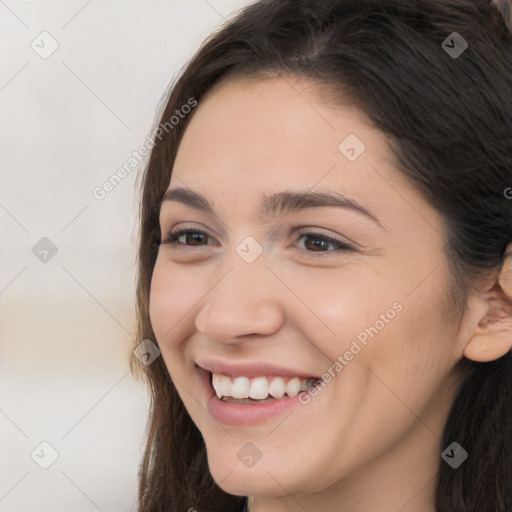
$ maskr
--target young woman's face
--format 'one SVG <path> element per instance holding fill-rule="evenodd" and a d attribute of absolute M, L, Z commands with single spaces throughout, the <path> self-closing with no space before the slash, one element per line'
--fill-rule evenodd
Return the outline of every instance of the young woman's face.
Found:
<path fill-rule="evenodd" d="M 399 504 L 428 502 L 442 448 L 439 440 L 458 380 L 450 371 L 462 355 L 469 331 L 447 318 L 448 268 L 442 251 L 443 229 L 440 216 L 394 167 L 383 134 L 372 127 L 359 110 L 324 105 L 316 89 L 307 83 L 283 77 L 256 81 L 225 82 L 198 104 L 179 148 L 168 191 L 186 188 L 212 204 L 213 214 L 176 197 L 162 202 L 160 221 L 163 242 L 172 231 L 191 230 L 160 246 L 151 284 L 150 317 L 163 359 L 185 406 L 205 439 L 210 469 L 216 482 L 230 494 L 270 497 L 294 495 L 299 503 L 329 503 L 349 488 L 353 503 L 374 492 L 382 502 L 397 500 L 396 489 L 401 489 Z M 267 405 L 234 405 L 219 401 L 199 370 L 215 362 L 232 366 L 233 377 L 272 376 L 259 380 L 253 391 L 272 383 L 282 373 L 284 385 L 294 374 L 324 379 L 286 405 L 279 398 Z M 276 194 L 313 194 L 311 199 L 284 201 L 283 208 Z M 222 413 L 226 407 L 242 409 L 241 417 Z M 338 206 L 319 194 L 345 198 Z M 237 379 L 240 390 L 247 379 Z M 278 404 L 282 409 L 269 413 Z"/>

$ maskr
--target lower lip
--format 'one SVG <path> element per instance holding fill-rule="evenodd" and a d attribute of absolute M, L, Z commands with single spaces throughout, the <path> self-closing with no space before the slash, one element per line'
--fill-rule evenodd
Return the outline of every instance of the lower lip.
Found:
<path fill-rule="evenodd" d="M 210 414 L 217 420 L 224 424 L 241 426 L 262 423 L 286 411 L 303 404 L 299 401 L 300 393 L 297 396 L 273 400 L 266 402 L 247 404 L 239 404 L 220 400 L 217 396 L 210 382 L 210 372 L 198 367 L 197 369 L 199 373 L 204 387 L 207 392 L 207 408 Z"/>

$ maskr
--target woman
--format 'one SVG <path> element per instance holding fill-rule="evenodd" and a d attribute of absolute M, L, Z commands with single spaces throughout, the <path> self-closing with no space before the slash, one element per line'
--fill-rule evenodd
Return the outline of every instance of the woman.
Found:
<path fill-rule="evenodd" d="M 155 144 L 143 179 L 137 297 L 140 338 L 156 343 L 162 355 L 143 368 L 153 395 L 147 443 L 140 479 L 140 511 L 235 511 L 510 512 L 512 508 L 512 109 L 512 39 L 498 8 L 483 0 L 267 0 L 246 7 L 202 45 L 172 87 L 155 132 Z"/>

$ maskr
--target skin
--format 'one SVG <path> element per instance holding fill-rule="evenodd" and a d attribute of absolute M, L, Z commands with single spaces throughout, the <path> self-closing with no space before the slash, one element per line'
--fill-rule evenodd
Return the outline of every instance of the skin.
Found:
<path fill-rule="evenodd" d="M 341 512 L 434 512 L 435 478 L 441 452 L 441 435 L 460 377 L 452 369 L 467 351 L 475 359 L 492 344 L 488 323 L 481 322 L 490 312 L 489 294 L 471 292 L 463 321 L 447 318 L 448 265 L 442 250 L 444 233 L 442 218 L 394 167 L 385 136 L 371 125 L 361 111 L 350 106 L 336 107 L 325 103 L 313 84 L 286 76 L 255 80 L 237 79 L 221 83 L 202 99 L 195 111 L 178 150 L 169 189 L 185 186 L 206 196 L 217 208 L 214 216 L 177 202 L 163 202 L 160 220 L 163 239 L 172 229 L 191 228 L 208 232 L 200 241 L 181 235 L 179 245 L 161 244 L 151 282 L 150 319 L 164 360 L 186 408 L 203 435 L 213 478 L 229 494 L 256 497 L 250 501 L 250 512 L 314 511 Z M 266 361 L 298 369 L 312 375 L 323 375 L 366 327 L 372 326 L 396 301 L 403 307 L 309 403 L 255 426 L 223 426 L 208 414 L 205 396 L 193 360 L 212 357 L 232 361 Z M 334 190 L 362 203 L 374 213 L 382 226 L 360 213 L 336 207 L 309 208 L 259 223 L 256 214 L 261 195 L 292 189 Z M 367 149 L 352 163 L 337 148 L 350 132 L 363 141 Z M 264 252 L 250 265 L 239 256 L 235 248 L 249 235 L 259 242 Z M 332 252 L 336 245 L 301 236 L 300 227 L 352 244 L 354 251 Z M 236 456 L 247 442 L 254 443 L 263 457 L 249 469 Z"/>

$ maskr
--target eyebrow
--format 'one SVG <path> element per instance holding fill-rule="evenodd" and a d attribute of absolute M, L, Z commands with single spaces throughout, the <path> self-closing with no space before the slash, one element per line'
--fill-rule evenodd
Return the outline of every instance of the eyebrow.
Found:
<path fill-rule="evenodd" d="M 384 229 L 377 217 L 371 210 L 354 200 L 334 191 L 315 191 L 289 190 L 276 193 L 269 196 L 263 195 L 257 214 L 258 222 L 263 223 L 274 217 L 281 217 L 287 214 L 307 208 L 320 207 L 335 207 L 349 209 L 360 213 L 368 217 Z M 161 204 L 168 201 L 176 201 L 209 214 L 216 215 L 214 206 L 205 196 L 188 188 L 179 187 L 168 190 L 163 196 Z"/>

